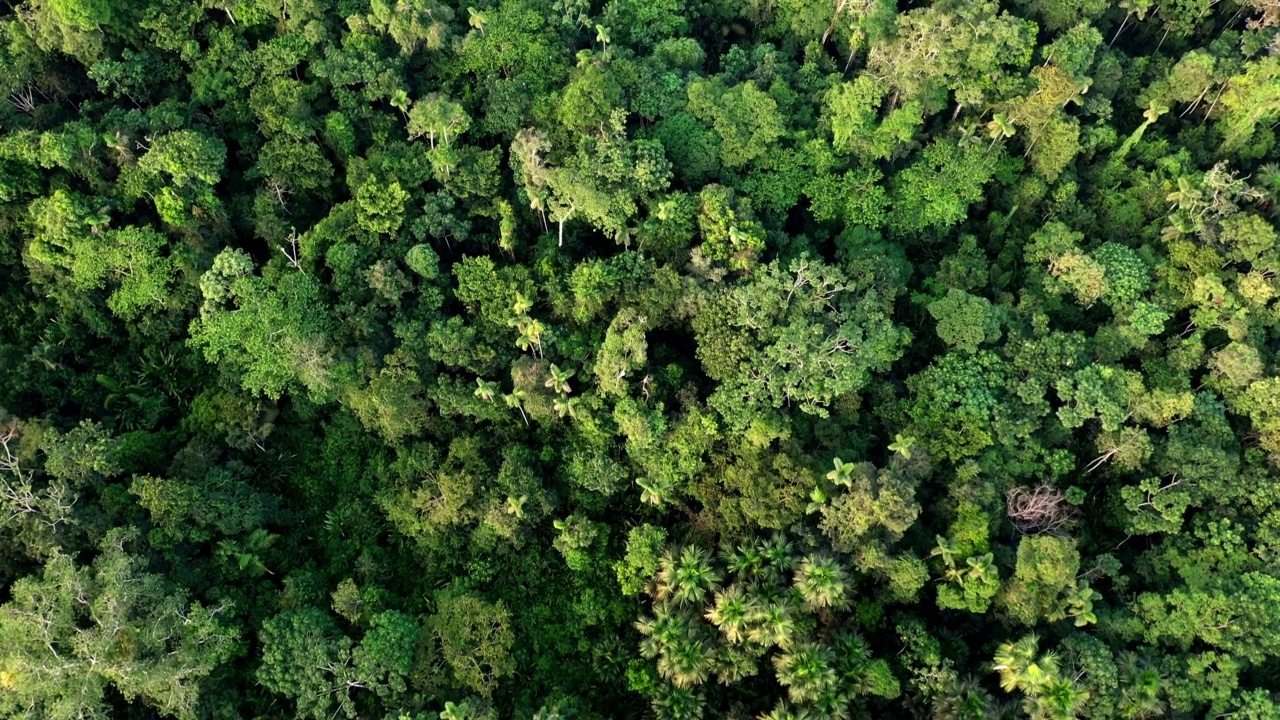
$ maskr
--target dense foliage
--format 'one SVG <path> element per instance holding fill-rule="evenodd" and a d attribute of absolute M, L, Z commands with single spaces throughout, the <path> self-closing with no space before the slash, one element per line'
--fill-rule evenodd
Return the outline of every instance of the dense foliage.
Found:
<path fill-rule="evenodd" d="M 0 718 L 55 720 L 104 718 L 675 719 L 1280 718 L 1280 3 L 1266 0 L 473 0 L 11 0 L 0 6 Z"/>

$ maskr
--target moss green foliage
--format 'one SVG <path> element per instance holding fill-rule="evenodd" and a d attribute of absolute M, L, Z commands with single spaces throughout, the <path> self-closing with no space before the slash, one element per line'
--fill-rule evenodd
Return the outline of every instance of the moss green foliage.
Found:
<path fill-rule="evenodd" d="M 0 17 L 0 719 L 712 720 L 1280 718 L 1280 6 L 1273 0 L 10 0 Z"/>

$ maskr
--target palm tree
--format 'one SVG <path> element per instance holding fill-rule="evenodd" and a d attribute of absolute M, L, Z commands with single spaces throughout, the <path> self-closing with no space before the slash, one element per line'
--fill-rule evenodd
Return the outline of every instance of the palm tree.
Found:
<path fill-rule="evenodd" d="M 1272 162 L 1260 166 L 1254 174 L 1257 183 L 1259 187 L 1269 190 L 1273 198 L 1280 193 L 1280 164 Z M 1273 205 L 1273 212 L 1278 209 Z"/>
<path fill-rule="evenodd" d="M 1173 206 L 1190 212 L 1203 202 L 1203 192 L 1187 177 L 1183 176 L 1178 178 L 1177 183 L 1178 189 L 1169 193 L 1166 198 Z"/>
<path fill-rule="evenodd" d="M 852 707 L 854 707 L 854 699 L 846 692 L 831 691 L 824 693 L 808 707 L 810 717 L 816 720 L 849 720 L 852 715 Z"/>
<path fill-rule="evenodd" d="M 689 546 L 682 551 L 675 572 L 675 584 L 674 597 L 679 602 L 687 604 L 700 604 L 708 592 L 720 582 L 721 576 L 711 563 L 710 553 L 703 549 Z"/>
<path fill-rule="evenodd" d="M 679 687 L 688 687 L 705 682 L 708 678 L 715 652 L 704 640 L 697 638 L 683 638 L 675 642 L 659 655 L 657 665 L 659 674 L 670 680 Z"/>
<path fill-rule="evenodd" d="M 1152 100 L 1143 114 L 1145 124 L 1151 124 L 1157 121 L 1163 115 L 1170 111 L 1169 107 L 1154 100 Z"/>
<path fill-rule="evenodd" d="M 503 396 L 504 401 L 507 406 L 518 409 L 527 427 L 529 425 L 528 418 L 523 408 L 523 401 L 527 395 L 524 390 L 515 389 L 512 393 Z"/>
<path fill-rule="evenodd" d="M 1047 652 L 1037 658 L 1038 646 L 1038 636 L 1029 633 L 1015 643 L 1002 643 L 996 651 L 994 668 L 1000 675 L 1001 687 L 1007 692 L 1020 690 L 1029 695 L 1036 695 L 1050 683 L 1058 680 L 1059 667 L 1056 654 Z"/>
<path fill-rule="evenodd" d="M 746 638 L 748 621 L 755 610 L 754 599 L 749 597 L 740 585 L 733 585 L 716 593 L 714 603 L 704 616 L 719 629 L 729 643 L 734 644 L 742 643 Z"/>
<path fill-rule="evenodd" d="M 834 460 L 834 469 L 827 473 L 826 477 L 834 483 L 840 485 L 847 487 L 851 485 L 853 472 L 856 467 L 855 463 L 843 463 L 837 456 Z"/>
<path fill-rule="evenodd" d="M 969 677 L 952 682 L 948 688 L 934 699 L 932 706 L 932 720 L 985 720 L 995 715 L 995 699 L 980 684 L 977 678 Z"/>
<path fill-rule="evenodd" d="M 402 115 L 408 118 L 408 111 L 412 103 L 409 99 L 407 92 L 403 88 L 395 91 L 389 101 L 392 106 L 401 111 Z"/>
<path fill-rule="evenodd" d="M 888 445 L 887 449 L 909 461 L 912 457 L 911 448 L 915 442 L 916 438 L 899 434 L 895 434 L 894 442 Z"/>
<path fill-rule="evenodd" d="M 483 378 L 476 377 L 477 388 L 475 392 L 475 396 L 487 402 L 492 402 L 499 389 L 497 382 L 485 381 Z"/>
<path fill-rule="evenodd" d="M 931 557 L 941 557 L 945 565 L 949 568 L 954 567 L 956 550 L 955 543 L 947 538 L 940 535 L 936 535 L 936 546 L 930 553 Z"/>
<path fill-rule="evenodd" d="M 642 491 L 641 501 L 659 507 L 665 503 L 673 487 L 673 483 L 667 478 L 659 477 L 657 478 L 639 478 L 635 481 Z"/>
<path fill-rule="evenodd" d="M 701 693 L 668 684 L 664 684 L 654 696 L 653 705 L 656 717 L 660 720 L 698 720 L 703 717 L 706 703 L 705 698 Z"/>
<path fill-rule="evenodd" d="M 769 575 L 775 579 L 779 578 L 794 567 L 795 562 L 792 543 L 779 533 L 775 533 L 769 540 L 759 543 L 757 548 L 767 565 Z"/>
<path fill-rule="evenodd" d="M 574 376 L 575 371 L 571 370 L 567 371 L 562 371 L 554 363 L 550 365 L 549 371 L 551 376 L 545 383 L 545 387 L 551 388 L 561 395 L 567 395 L 571 390 L 568 380 Z"/>
<path fill-rule="evenodd" d="M 567 416 L 571 418 L 576 418 L 576 410 L 579 402 L 578 398 L 570 398 L 565 396 L 561 396 L 553 401 L 553 408 L 559 418 L 563 418 Z"/>
<path fill-rule="evenodd" d="M 766 647 L 775 646 L 789 648 L 796 634 L 796 622 L 792 605 L 785 600 L 766 603 L 758 607 L 750 618 L 751 627 L 746 635 L 750 641 Z"/>
<path fill-rule="evenodd" d="M 992 121 L 987 125 L 988 131 L 988 135 L 992 140 L 992 147 L 1001 140 L 1014 136 L 1017 132 L 1011 120 L 1007 118 L 1004 114 L 996 113 L 993 117 Z"/>
<path fill-rule="evenodd" d="M 471 700 L 458 703 L 446 702 L 444 709 L 439 713 L 440 720 L 491 720 L 497 716 L 490 707 L 478 701 Z"/>
<path fill-rule="evenodd" d="M 1044 685 L 1040 692 L 1028 696 L 1023 703 L 1023 708 L 1033 720 L 1075 720 L 1080 707 L 1090 697 L 1090 693 L 1078 687 L 1072 680 L 1055 678 Z"/>
<path fill-rule="evenodd" d="M 656 657 L 665 641 L 670 614 L 670 610 L 665 603 L 656 603 L 654 607 L 654 617 L 641 616 L 633 625 L 643 638 L 640 647 L 642 656 L 649 659 Z"/>
<path fill-rule="evenodd" d="M 712 566 L 710 554 L 706 550 L 693 546 L 687 546 L 677 555 L 669 551 L 664 554 L 659 563 L 659 570 L 656 580 L 658 600 L 672 599 L 679 605 L 700 604 L 710 590 L 717 586 L 721 578 L 720 573 Z"/>
<path fill-rule="evenodd" d="M 812 514 L 820 511 L 825 507 L 828 500 L 827 494 L 821 486 L 817 486 L 812 489 L 810 495 L 810 501 L 807 505 L 805 510 L 806 514 Z"/>
<path fill-rule="evenodd" d="M 509 495 L 507 499 L 506 513 L 514 516 L 519 519 L 524 517 L 524 508 L 528 500 L 528 495 L 522 494 L 518 497 Z"/>
<path fill-rule="evenodd" d="M 1145 720 L 1163 715 L 1168 705 L 1161 698 L 1165 679 L 1156 667 L 1134 653 L 1128 652 L 1118 658 L 1122 688 L 1117 706 L 1119 716 L 1128 720 Z"/>
<path fill-rule="evenodd" d="M 859 633 L 852 631 L 842 631 L 835 635 L 828 643 L 836 659 L 836 669 L 845 684 L 856 683 L 863 677 L 865 668 L 871 661 L 871 649 L 865 638 Z"/>
<path fill-rule="evenodd" d="M 973 556 L 966 559 L 964 569 L 957 568 L 953 562 L 949 563 L 944 575 L 944 581 L 957 583 L 965 593 L 975 593 L 982 594 L 985 588 L 994 593 L 994 587 L 998 586 L 998 574 L 994 565 L 992 552 L 979 556 Z M 935 549 L 935 554 L 942 554 L 939 549 Z"/>
<path fill-rule="evenodd" d="M 771 578 L 763 577 L 745 584 L 744 586 L 749 595 L 760 605 L 781 602 L 793 605 L 800 600 L 799 594 L 793 587 L 770 581 Z"/>
<path fill-rule="evenodd" d="M 713 669 L 720 683 L 728 685 L 738 682 L 745 678 L 756 675 L 758 671 L 757 662 L 760 656 L 749 646 L 727 646 L 722 648 L 716 653 L 713 664 Z"/>
<path fill-rule="evenodd" d="M 89 227 L 91 234 L 98 235 L 109 227 L 111 222 L 110 212 L 110 206 L 101 206 L 96 212 L 89 215 L 84 218 L 84 224 Z"/>
<path fill-rule="evenodd" d="M 737 546 L 725 545 L 721 550 L 721 557 L 728 570 L 742 580 L 752 580 L 757 576 L 765 561 L 762 553 L 755 547 L 744 545 Z"/>
<path fill-rule="evenodd" d="M 515 322 L 520 335 L 517 341 L 517 346 L 524 351 L 533 350 L 535 357 L 541 357 L 542 351 L 541 338 L 545 331 L 545 325 L 540 321 L 526 316 Z"/>
<path fill-rule="evenodd" d="M 1120 0 L 1118 6 L 1127 12 L 1116 32 L 1111 40 L 1108 44 L 1109 49 L 1113 44 L 1127 25 L 1130 18 L 1136 16 L 1139 21 L 1143 21 L 1153 4 L 1153 0 Z"/>
<path fill-rule="evenodd" d="M 643 617 L 635 622 L 635 627 L 642 636 L 640 650 L 643 657 L 650 659 L 658 657 L 666 652 L 668 648 L 682 641 L 698 637 L 700 624 L 697 619 L 672 607 L 668 602 L 660 601 L 654 605 L 654 617 Z"/>
<path fill-rule="evenodd" d="M 979 556 L 973 556 L 966 559 L 967 570 L 966 571 L 966 578 L 980 581 L 993 576 L 996 571 L 993 561 L 994 557 L 993 553 L 989 553 Z"/>
<path fill-rule="evenodd" d="M 674 591 L 674 581 L 675 569 L 678 559 L 674 549 L 668 548 L 663 551 L 658 563 L 658 571 L 654 577 L 652 594 L 656 601 L 665 603 L 670 600 Z"/>
<path fill-rule="evenodd" d="M 793 702 L 800 703 L 810 702 L 836 687 L 838 677 L 832 666 L 834 659 L 830 650 L 814 642 L 803 642 L 773 658 L 778 682 L 788 689 L 788 698 Z"/>
<path fill-rule="evenodd" d="M 853 706 L 853 698 L 850 692 L 842 691 L 837 688 L 823 693 L 807 708 L 810 716 L 816 720 L 850 720 Z"/>
<path fill-rule="evenodd" d="M 1075 587 L 1068 590 L 1067 601 L 1068 605 L 1066 613 L 1068 617 L 1074 618 L 1074 623 L 1078 628 L 1097 622 L 1097 617 L 1093 610 L 1094 602 L 1102 599 L 1102 595 L 1090 587 L 1088 581 L 1084 579 L 1080 579 Z"/>
<path fill-rule="evenodd" d="M 837 608 L 846 604 L 847 576 L 845 571 L 835 559 L 825 555 L 809 555 L 802 560 L 794 576 L 794 586 L 799 592 L 805 603 L 812 608 Z"/>
<path fill-rule="evenodd" d="M 483 37 L 485 28 L 489 21 L 486 13 L 479 11 L 473 7 L 468 7 L 468 21 L 469 25 L 479 31 Z"/>
<path fill-rule="evenodd" d="M 770 712 L 760 715 L 757 720 L 800 720 L 807 715 L 803 715 L 803 710 L 799 711 L 795 710 L 784 700 L 780 700 Z"/>

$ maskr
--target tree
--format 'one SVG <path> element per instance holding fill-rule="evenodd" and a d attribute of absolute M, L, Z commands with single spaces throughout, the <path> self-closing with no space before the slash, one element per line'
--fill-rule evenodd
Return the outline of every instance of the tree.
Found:
<path fill-rule="evenodd" d="M 329 325 L 320 297 L 320 288 L 313 276 L 295 271 L 255 276 L 253 260 L 240 250 L 225 250 L 215 258 L 213 266 L 200 280 L 204 301 L 199 319 L 193 321 L 191 342 L 212 363 L 224 362 L 242 372 L 240 384 L 248 390 L 277 400 L 285 391 L 302 391 L 318 398 L 332 398 L 334 383 L 331 375 L 333 363 L 328 337 Z"/>
<path fill-rule="evenodd" d="M 148 537 L 152 545 L 158 549 L 183 541 L 207 542 L 216 538 L 246 534 L 260 530 L 271 519 L 274 503 L 228 470 L 219 468 L 197 478 L 168 478 L 145 475 L 135 476 L 129 486 L 129 493 L 137 498 L 138 504 L 149 512 L 154 526 Z"/>
<path fill-rule="evenodd" d="M 442 147 L 446 147 L 466 133 L 472 122 L 462 106 L 449 100 L 439 93 L 432 93 L 416 101 L 408 113 L 408 131 L 410 139 L 426 136 L 432 149 L 437 148 L 437 137 Z"/>
<path fill-rule="evenodd" d="M 1074 586 L 1080 563 L 1080 558 L 1074 541 L 1050 535 L 1021 537 L 1018 545 L 1015 575 L 997 599 L 998 603 L 1005 608 L 1020 622 L 1030 625 L 1042 617 L 1051 621 L 1061 619 L 1067 615 L 1066 601 L 1061 595 Z"/>
<path fill-rule="evenodd" d="M 584 135 L 598 133 L 602 125 L 607 124 L 612 113 L 622 106 L 622 88 L 603 63 L 589 62 L 573 71 L 565 88 L 558 110 L 558 116 L 561 123 L 574 132 Z"/>
<path fill-rule="evenodd" d="M 231 607 L 188 602 L 185 592 L 172 586 L 159 575 L 148 572 L 145 561 L 125 548 L 136 541 L 136 533 L 114 529 L 105 537 L 91 566 L 79 566 L 68 555 L 54 555 L 40 573 L 15 582 L 10 601 L 0 607 L 0 669 L 4 670 L 5 692 L 0 707 L 14 714 L 54 718 L 109 717 L 106 694 L 110 686 L 127 700 L 136 700 L 168 717 L 195 718 L 204 679 L 235 652 L 238 631 L 223 619 Z"/>
<path fill-rule="evenodd" d="M 803 256 L 784 266 L 776 261 L 755 271 L 748 282 L 715 294 L 718 299 L 707 303 L 694 320 L 703 367 L 721 383 L 708 402 L 734 427 L 746 427 L 763 413 L 794 403 L 802 412 L 826 417 L 829 405 L 838 397 L 859 391 L 869 382 L 871 373 L 894 361 L 909 335 L 889 321 L 880 297 L 874 290 L 849 279 L 839 269 Z M 829 307 L 839 308 L 839 316 L 826 313 Z"/>
<path fill-rule="evenodd" d="M 962 146 L 946 140 L 935 140 L 922 151 L 918 160 L 895 176 L 891 185 L 891 201 L 893 208 L 889 217 L 889 226 L 900 232 L 918 232 L 931 228 L 946 228 L 959 222 L 966 216 L 969 206 L 983 198 L 983 187 L 991 178 L 995 169 L 994 156 L 975 145 Z"/>
<path fill-rule="evenodd" d="M 514 672 L 515 665 L 510 653 L 514 640 L 510 627 L 510 614 L 502 602 L 489 603 L 473 594 L 444 594 L 437 599 L 437 612 L 428 619 L 427 625 L 439 648 L 441 658 L 451 672 L 456 684 L 487 697 L 496 689 L 500 680 Z"/>
<path fill-rule="evenodd" d="M 426 422 L 428 405 L 424 397 L 425 388 L 415 371 L 405 366 L 402 360 L 392 356 L 388 365 L 372 376 L 365 387 L 348 387 L 343 396 L 343 401 L 365 426 L 380 433 L 391 443 L 396 443 L 421 431 Z"/>
<path fill-rule="evenodd" d="M 439 50 L 444 47 L 454 12 L 449 6 L 426 0 L 370 0 L 370 14 L 364 18 L 370 27 L 390 36 L 399 47 L 402 55 L 412 55 L 420 46 L 430 50 Z"/>
<path fill-rule="evenodd" d="M 947 91 L 953 91 L 960 106 L 981 107 L 998 97 L 1005 80 L 1030 63 L 1035 45 L 1036 25 L 1006 13 L 1000 14 L 994 1 L 962 4 L 945 4 L 913 9 L 899 15 L 893 39 L 873 46 L 868 58 L 868 69 L 876 75 L 887 78 L 889 86 L 897 90 L 905 101 L 919 100 L 924 115 L 932 115 L 945 107 Z"/>
<path fill-rule="evenodd" d="M 720 168 L 720 138 L 715 132 L 691 113 L 686 111 L 673 114 L 660 120 L 652 130 L 652 136 L 660 142 L 668 159 L 672 162 L 673 172 L 690 187 L 697 187 L 716 177 Z"/>
<path fill-rule="evenodd" d="M 928 304 L 927 309 L 937 322 L 937 332 L 940 338 L 949 345 L 971 353 L 976 352 L 981 343 L 998 341 L 1000 334 L 999 318 L 995 309 L 987 299 L 971 295 L 964 291 L 952 288 L 945 297 Z"/>
<path fill-rule="evenodd" d="M 888 159 L 904 144 L 911 141 L 922 122 L 922 105 L 915 101 L 909 102 L 902 107 L 892 108 L 882 121 L 879 117 L 881 104 L 890 91 L 886 85 L 872 76 L 863 74 L 832 89 L 826 96 L 826 106 L 836 149 L 862 159 Z"/>
<path fill-rule="evenodd" d="M 157 211 L 164 221 L 176 226 L 187 225 L 200 214 L 209 214 L 218 210 L 220 205 L 213 191 L 213 186 L 219 181 L 226 158 L 226 145 L 220 140 L 196 131 L 179 130 L 156 137 L 145 155 L 138 159 L 137 168 L 148 180 Z"/>
<path fill-rule="evenodd" d="M 591 548 L 602 534 L 602 526 L 589 520 L 581 514 L 572 514 L 563 520 L 554 521 L 553 527 L 559 532 L 552 546 L 563 555 L 566 563 L 571 570 L 582 571 L 588 568 L 592 557 Z"/>
<path fill-rule="evenodd" d="M 330 615 L 314 606 L 285 612 L 268 620 L 263 627 L 263 658 L 257 677 L 268 690 L 295 698 L 299 717 L 330 718 L 340 713 L 347 717 L 357 717 L 357 705 L 351 693 L 357 690 L 370 690 L 391 700 L 406 691 L 406 680 L 412 670 L 419 627 L 417 620 L 396 611 L 384 611 L 371 617 L 367 632 L 357 645 L 340 631 Z"/>
<path fill-rule="evenodd" d="M 775 100 L 750 81 L 727 88 L 718 81 L 698 80 L 688 85 L 689 110 L 699 119 L 711 125 L 720 138 L 720 158 L 724 165 L 731 168 L 745 165 L 765 152 L 766 148 L 786 133 L 785 124 Z"/>
<path fill-rule="evenodd" d="M 762 225 L 754 219 L 749 203 L 741 199 L 736 201 L 732 191 L 719 185 L 713 184 L 704 187 L 699 196 L 698 225 L 704 242 L 700 247 L 704 255 L 711 260 L 725 261 L 731 269 L 745 271 L 753 267 L 756 259 L 765 248 L 765 231 Z"/>
<path fill-rule="evenodd" d="M 920 507 L 914 497 L 917 478 L 914 471 L 920 467 L 910 469 L 899 466 L 881 470 L 867 462 L 846 467 L 848 475 L 842 475 L 838 468 L 834 487 L 828 492 L 822 492 L 823 502 L 816 507 L 820 517 L 820 527 L 831 540 L 835 548 L 842 552 L 852 552 L 859 546 L 887 546 L 899 540 L 920 513 Z"/>
<path fill-rule="evenodd" d="M 32 3 L 24 7 L 25 12 L 18 16 L 23 21 L 15 30 L 21 28 L 42 50 L 58 50 L 80 59 L 87 64 L 98 58 L 103 51 L 103 37 L 102 26 L 112 24 L 114 13 L 112 3 L 102 0 L 47 0 Z"/>
<path fill-rule="evenodd" d="M 1004 430 L 997 416 L 998 408 L 1006 407 L 1005 394 L 1009 386 L 1011 369 L 1003 359 L 989 352 L 980 350 L 973 354 L 950 352 L 937 359 L 927 368 L 907 380 L 913 396 L 906 409 L 912 423 L 911 435 L 923 441 L 934 455 L 956 460 L 977 455 L 995 442 L 996 434 Z"/>
<path fill-rule="evenodd" d="M 545 177 L 551 192 L 549 208 L 559 225 L 558 240 L 562 246 L 564 223 L 576 216 L 582 217 L 625 247 L 629 247 L 630 235 L 629 223 L 635 218 L 640 206 L 667 187 L 671 169 L 660 144 L 647 140 L 627 140 L 626 112 L 614 109 L 598 125 L 598 136 L 580 141 L 576 155 L 561 167 L 552 169 Z"/>
<path fill-rule="evenodd" d="M 513 171 L 521 178 L 525 194 L 532 209 L 540 213 L 545 228 L 548 197 L 547 186 L 550 174 L 543 155 L 551 147 L 545 135 L 533 128 L 526 128 L 517 133 L 511 147 L 510 156 Z"/>
<path fill-rule="evenodd" d="M 353 655 L 355 673 L 378 695 L 384 698 L 391 706 L 401 701 L 408 688 L 407 682 L 414 668 L 416 650 L 421 629 L 419 619 L 394 610 L 387 610 L 370 617 L 369 627 L 354 650 Z"/>
<path fill-rule="evenodd" d="M 380 182 L 371 175 L 355 189 L 355 197 L 357 212 L 357 221 L 360 227 L 375 235 L 395 234 L 403 224 L 405 217 L 405 204 L 409 199 L 409 193 L 402 188 L 398 180 L 392 179 L 386 182 Z"/>
<path fill-rule="evenodd" d="M 257 167 L 266 181 L 266 189 L 274 201 L 282 207 L 286 205 L 284 200 L 290 193 L 323 190 L 334 171 L 317 143 L 307 140 L 299 140 L 286 136 L 279 136 L 268 141 L 263 147 L 259 155 Z"/>
<path fill-rule="evenodd" d="M 339 711 L 347 717 L 355 717 L 355 706 L 350 694 L 352 690 L 364 687 L 351 666 L 352 641 L 340 632 L 328 614 L 316 608 L 305 608 L 284 613 L 268 620 L 262 628 L 263 659 L 257 674 L 260 682 L 271 691 L 295 698 L 298 716 L 320 719 L 330 717 Z"/>
<path fill-rule="evenodd" d="M 1064 404 L 1058 411 L 1058 416 L 1067 427 L 1079 427 L 1086 421 L 1096 417 L 1105 431 L 1116 431 L 1132 414 L 1132 409 L 1144 392 L 1141 378 L 1138 374 L 1110 366 L 1094 366 L 1077 371 L 1054 385 Z"/>
<path fill-rule="evenodd" d="M 110 221 L 109 206 L 101 207 L 96 214 L 90 212 L 85 198 L 58 189 L 51 197 L 34 201 L 31 206 L 32 219 L 36 229 L 28 248 L 31 259 L 53 272 L 64 273 L 72 286 L 86 292 L 112 287 L 106 303 L 114 314 L 126 320 L 134 319 L 145 310 L 162 310 L 171 304 L 173 287 L 177 273 L 177 263 L 164 253 L 170 245 L 164 236 L 148 228 L 131 227 L 106 229 Z"/>
<path fill-rule="evenodd" d="M 628 534 L 626 545 L 626 555 L 613 566 L 624 595 L 634 595 L 640 592 L 644 585 L 658 570 L 660 553 L 667 540 L 666 532 L 661 528 L 646 524 L 631 529 Z"/>
<path fill-rule="evenodd" d="M 1136 599 L 1134 609 L 1145 625 L 1142 634 L 1153 642 L 1161 639 L 1184 643 L 1196 639 L 1251 662 L 1257 662 L 1275 652 L 1276 637 L 1266 631 L 1275 613 L 1274 605 L 1270 604 L 1280 587 L 1274 578 L 1257 572 L 1246 572 L 1213 580 L 1201 588 L 1179 587 L 1166 594 L 1145 593 Z"/>
<path fill-rule="evenodd" d="M 1280 76 L 1280 64 L 1274 57 L 1247 63 L 1244 72 L 1231 78 L 1222 94 L 1221 100 L 1223 111 L 1222 129 L 1224 150 L 1237 152 L 1243 155 L 1252 156 L 1268 144 L 1264 135 L 1261 139 L 1261 145 L 1248 149 L 1250 140 L 1254 138 L 1259 126 L 1273 123 L 1276 117 L 1280 117 L 1280 98 L 1275 89 L 1276 81 Z"/>

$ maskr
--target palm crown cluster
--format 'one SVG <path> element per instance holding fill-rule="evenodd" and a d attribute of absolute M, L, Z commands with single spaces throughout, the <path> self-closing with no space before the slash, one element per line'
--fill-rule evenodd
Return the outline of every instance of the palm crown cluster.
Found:
<path fill-rule="evenodd" d="M 849 606 L 852 582 L 843 564 L 828 553 L 802 551 L 782 535 L 725 548 L 714 557 L 708 550 L 692 545 L 666 551 L 647 590 L 652 599 L 652 615 L 637 621 L 643 657 L 656 660 L 657 673 L 667 685 L 659 694 L 655 709 L 662 718 L 700 717 L 704 685 L 713 678 L 725 686 L 760 674 L 762 668 L 772 667 L 774 678 L 786 691 L 786 697 L 759 718 L 770 720 L 786 718 L 849 718 L 857 696 L 897 697 L 900 689 L 885 660 L 872 660 L 868 646 L 849 617 L 830 612 Z"/>

